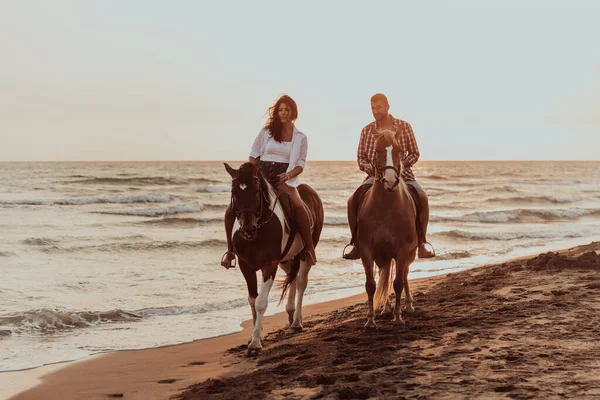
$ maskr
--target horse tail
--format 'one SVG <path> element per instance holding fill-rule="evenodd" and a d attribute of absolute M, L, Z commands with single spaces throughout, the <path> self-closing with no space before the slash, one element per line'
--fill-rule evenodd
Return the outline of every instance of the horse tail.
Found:
<path fill-rule="evenodd" d="M 282 303 L 286 294 L 290 284 L 294 281 L 298 274 L 300 267 L 300 256 L 296 255 L 292 260 L 292 264 L 290 272 L 287 275 L 282 285 L 282 293 L 278 303 L 278 307 Z"/>
<path fill-rule="evenodd" d="M 390 261 L 384 266 L 379 269 L 379 280 L 376 287 L 376 291 L 374 295 L 374 309 L 376 310 L 381 307 L 385 305 L 389 300 L 389 296 L 392 289 L 392 284 L 393 282 L 391 278 L 392 270 L 392 262 Z"/>

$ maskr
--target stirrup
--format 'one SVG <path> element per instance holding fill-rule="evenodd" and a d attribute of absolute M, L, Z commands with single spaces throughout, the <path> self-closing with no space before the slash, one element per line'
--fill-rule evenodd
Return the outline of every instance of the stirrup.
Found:
<path fill-rule="evenodd" d="M 221 266 L 225 267 L 227 269 L 231 268 L 235 268 L 237 265 L 237 260 L 234 252 L 226 251 L 222 257 L 221 262 Z M 225 259 L 228 254 L 232 254 L 233 255 L 232 259 L 232 263 L 229 265 L 228 266 L 225 262 Z"/>
<path fill-rule="evenodd" d="M 351 242 L 350 242 L 343 248 L 342 253 L 342 258 L 345 259 L 353 260 L 361 258 L 360 257 L 360 256 L 355 258 L 353 257 L 348 257 L 349 253 L 350 255 L 352 251 L 346 254 L 345 251 L 349 246 L 352 246 L 354 251 L 355 248 L 356 250 L 356 246 Z"/>
<path fill-rule="evenodd" d="M 418 246 L 420 250 L 421 246 L 422 247 L 426 250 L 429 250 L 424 247 L 425 245 L 429 245 L 431 248 L 432 253 L 433 253 L 431 257 L 425 257 L 427 258 L 431 258 L 436 257 L 436 253 L 434 248 L 432 244 L 428 242 L 423 242 L 422 244 Z"/>

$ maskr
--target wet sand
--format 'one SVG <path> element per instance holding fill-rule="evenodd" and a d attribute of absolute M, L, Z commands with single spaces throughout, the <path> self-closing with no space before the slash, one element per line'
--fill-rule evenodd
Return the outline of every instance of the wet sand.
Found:
<path fill-rule="evenodd" d="M 288 332 L 285 312 L 265 319 L 263 352 L 253 359 L 244 355 L 251 322 L 244 322 L 244 332 L 186 344 L 146 350 L 115 352 L 72 363 L 46 374 L 42 369 L 11 373 L 15 380 L 40 379 L 40 384 L 17 395 L 13 399 L 201 399 L 296 399 L 499 398 L 600 398 L 600 255 L 600 241 L 556 253 L 549 253 L 433 278 L 411 281 L 416 311 L 404 314 L 405 325 L 395 325 L 390 314 L 377 317 L 378 330 L 366 331 L 366 294 L 305 307 L 305 331 L 298 334 Z M 0 382 L 5 383 L 9 375 L 0 374 Z"/>
<path fill-rule="evenodd" d="M 433 285 L 414 290 L 416 312 L 404 315 L 405 325 L 395 325 L 390 314 L 378 317 L 378 330 L 365 332 L 366 305 L 361 303 L 312 318 L 308 331 L 296 336 L 282 329 L 267 336 L 266 349 L 254 362 L 256 366 L 249 372 L 205 381 L 189 388 L 179 399 L 382 399 L 455 399 L 600 398 L 600 257 L 597 253 L 600 242 L 561 253 L 551 253 L 449 275 Z M 233 362 L 248 362 L 243 354 L 244 345 L 231 350 Z"/>

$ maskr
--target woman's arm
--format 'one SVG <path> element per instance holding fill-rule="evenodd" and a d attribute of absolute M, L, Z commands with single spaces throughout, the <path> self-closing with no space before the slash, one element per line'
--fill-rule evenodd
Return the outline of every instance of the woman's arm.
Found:
<path fill-rule="evenodd" d="M 302 173 L 305 165 L 308 151 L 308 142 L 307 137 L 302 133 L 300 139 L 294 146 L 290 159 L 290 163 L 294 163 L 290 166 L 292 169 L 285 173 L 279 175 L 280 182 L 284 182 L 297 176 Z"/>
<path fill-rule="evenodd" d="M 250 162 L 254 163 L 256 159 L 262 155 L 262 152 L 265 141 L 266 135 L 266 133 L 264 129 L 262 129 L 257 136 L 254 141 L 252 147 L 249 157 L 249 162 Z"/>
<path fill-rule="evenodd" d="M 296 167 L 291 170 L 291 171 L 278 175 L 280 182 L 284 182 L 295 177 L 299 175 L 303 172 L 303 168 L 300 166 L 296 166 Z"/>

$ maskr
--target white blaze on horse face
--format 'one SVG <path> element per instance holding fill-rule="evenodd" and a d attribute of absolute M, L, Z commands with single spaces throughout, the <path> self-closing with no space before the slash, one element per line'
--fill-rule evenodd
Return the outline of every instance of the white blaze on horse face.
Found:
<path fill-rule="evenodd" d="M 396 178 L 396 173 L 394 169 L 387 168 L 384 173 L 385 185 L 386 188 L 393 188 Z M 386 166 L 394 168 L 392 152 L 394 147 L 390 146 L 386 147 Z"/>
<path fill-rule="evenodd" d="M 245 190 L 247 187 L 247 185 L 245 184 L 240 184 L 239 187 L 241 190 Z"/>

